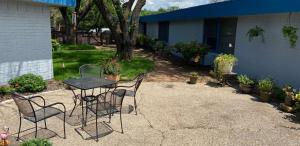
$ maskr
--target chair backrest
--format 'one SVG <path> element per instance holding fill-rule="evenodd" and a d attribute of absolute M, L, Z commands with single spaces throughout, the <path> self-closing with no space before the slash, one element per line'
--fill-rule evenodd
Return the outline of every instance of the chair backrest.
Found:
<path fill-rule="evenodd" d="M 82 65 L 79 69 L 79 71 L 81 78 L 90 77 L 94 77 L 101 78 L 103 75 L 103 69 L 100 67 L 102 66 L 90 64 L 84 64 L 86 65 Z"/>
<path fill-rule="evenodd" d="M 136 93 L 139 88 L 145 76 L 145 74 L 141 74 L 137 76 L 136 81 L 135 87 L 135 91 Z"/>
<path fill-rule="evenodd" d="M 18 108 L 20 113 L 24 115 L 25 116 L 35 116 L 31 114 L 35 113 L 34 112 L 34 109 L 30 101 L 30 100 L 25 97 L 21 95 L 16 93 L 12 93 L 12 97 Z"/>
<path fill-rule="evenodd" d="M 126 91 L 125 89 L 120 89 L 116 88 L 112 93 L 113 93 L 112 98 L 113 105 L 118 106 L 116 107 L 122 106 L 124 97 L 125 97 Z"/>

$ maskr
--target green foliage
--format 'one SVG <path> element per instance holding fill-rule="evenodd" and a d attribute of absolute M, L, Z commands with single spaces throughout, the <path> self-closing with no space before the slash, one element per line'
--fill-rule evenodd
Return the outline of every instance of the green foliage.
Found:
<path fill-rule="evenodd" d="M 284 100 L 287 95 L 286 94 L 284 90 L 279 87 L 274 87 L 273 90 L 273 97 L 274 97 L 282 101 Z"/>
<path fill-rule="evenodd" d="M 61 45 L 58 40 L 54 39 L 51 40 L 53 51 L 59 51 L 61 49 Z"/>
<path fill-rule="evenodd" d="M 110 59 L 108 60 L 107 60 L 103 67 L 104 73 L 104 74 L 109 75 L 113 75 L 115 76 L 120 74 L 120 66 L 118 62 L 116 61 L 118 60 Z"/>
<path fill-rule="evenodd" d="M 234 55 L 230 54 L 219 54 L 221 55 L 217 55 L 219 56 L 215 58 L 214 63 L 215 64 L 225 63 L 227 64 L 234 65 L 238 60 Z"/>
<path fill-rule="evenodd" d="M 156 41 L 154 46 L 154 50 L 157 51 L 165 51 L 167 48 L 167 43 L 163 41 Z"/>
<path fill-rule="evenodd" d="M 283 34 L 285 38 L 289 39 L 290 45 L 291 48 L 295 48 L 296 46 L 296 45 L 298 38 L 297 34 L 298 28 L 291 26 L 284 26 L 282 29 Z"/>
<path fill-rule="evenodd" d="M 190 76 L 194 77 L 198 77 L 198 73 L 196 72 L 192 72 L 191 71 Z"/>
<path fill-rule="evenodd" d="M 183 56 L 185 60 L 189 60 L 198 55 L 204 55 L 208 53 L 209 51 L 209 47 L 206 45 L 204 45 L 195 41 L 191 41 L 193 42 L 185 43 L 180 42 L 174 45 L 174 48 L 183 55 Z"/>
<path fill-rule="evenodd" d="M 62 50 L 96 50 L 96 47 L 93 45 L 83 44 L 73 45 L 63 44 L 62 46 Z"/>
<path fill-rule="evenodd" d="M 52 146 L 52 143 L 45 139 L 32 139 L 27 141 L 26 141 L 21 144 L 21 146 Z"/>
<path fill-rule="evenodd" d="M 236 64 L 236 63 L 238 60 L 234 55 L 230 54 L 221 54 L 217 56 L 214 61 L 214 70 L 215 76 L 218 80 L 222 80 L 223 78 L 223 76 L 222 75 L 232 70 L 228 70 L 233 68 L 232 67 Z"/>
<path fill-rule="evenodd" d="M 165 9 L 166 8 L 160 8 L 159 10 L 155 11 L 148 10 L 146 9 L 142 10 L 140 15 L 142 16 L 153 15 L 163 13 L 174 11 L 179 9 L 179 7 L 174 6 L 170 7 Z"/>
<path fill-rule="evenodd" d="M 298 92 L 295 96 L 295 100 L 296 102 L 300 102 L 300 92 Z"/>
<path fill-rule="evenodd" d="M 14 90 L 15 92 L 15 89 L 9 86 L 1 86 L 0 89 L 0 95 L 5 95 L 13 92 Z"/>
<path fill-rule="evenodd" d="M 43 80 L 42 76 L 36 75 L 29 73 L 30 74 L 25 74 L 23 75 L 10 80 L 9 83 L 10 85 L 16 89 L 16 91 L 21 93 L 28 92 L 33 92 L 33 93 L 42 91 L 47 88 L 47 83 Z"/>
<path fill-rule="evenodd" d="M 261 37 L 263 43 L 264 41 L 264 29 L 260 28 L 262 27 L 256 26 L 255 27 L 250 29 L 247 33 L 248 38 L 249 36 L 249 41 L 251 41 L 255 38 L 257 37 Z"/>
<path fill-rule="evenodd" d="M 260 91 L 267 92 L 271 92 L 273 90 L 274 84 L 272 80 L 268 78 L 262 80 L 260 80 L 258 84 L 258 89 L 259 87 Z"/>
<path fill-rule="evenodd" d="M 246 75 L 240 75 L 237 77 L 240 84 L 247 86 L 253 86 L 255 82 Z"/>
<path fill-rule="evenodd" d="M 137 37 L 137 41 L 136 44 L 138 47 L 142 47 L 148 50 L 154 50 L 155 48 L 156 40 L 148 36 L 146 36 L 142 34 L 141 34 Z"/>

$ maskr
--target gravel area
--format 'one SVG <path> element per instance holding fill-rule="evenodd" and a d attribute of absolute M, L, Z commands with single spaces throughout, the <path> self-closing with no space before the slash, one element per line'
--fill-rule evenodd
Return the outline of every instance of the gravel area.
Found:
<path fill-rule="evenodd" d="M 80 126 L 72 126 L 67 124 L 67 139 L 63 139 L 57 136 L 50 139 L 55 145 L 63 145 L 67 146 L 80 145 L 134 145 L 138 146 L 143 145 L 209 145 L 217 146 L 222 145 L 246 145 L 295 146 L 300 145 L 300 124 L 291 115 L 282 113 L 271 104 L 259 102 L 253 96 L 236 93 L 235 89 L 228 87 L 216 88 L 204 84 L 190 85 L 185 83 L 173 82 L 144 82 L 137 96 L 138 104 L 138 116 L 133 113 L 124 113 L 123 118 L 124 134 L 120 134 L 120 127 L 118 113 L 113 117 L 112 121 L 109 125 L 114 131 L 100 138 L 99 142 L 89 138 L 87 134 L 83 133 L 81 137 L 76 131 Z M 10 127 L 12 133 L 16 133 L 18 126 L 18 112 L 13 102 L 0 103 L 0 127 L 6 125 Z M 41 94 L 47 99 L 47 103 L 62 102 L 67 106 L 69 111 L 72 107 L 71 92 L 67 90 L 60 90 Z M 55 117 L 48 120 L 48 128 L 62 136 L 62 121 Z M 133 99 L 127 96 L 124 104 L 127 108 L 129 104 L 133 105 Z M 24 122 L 23 129 L 35 126 L 28 122 Z M 107 121 L 107 118 L 100 118 L 100 121 Z M 43 121 L 38 125 L 43 127 Z M 26 135 L 25 131 L 20 135 Z"/>

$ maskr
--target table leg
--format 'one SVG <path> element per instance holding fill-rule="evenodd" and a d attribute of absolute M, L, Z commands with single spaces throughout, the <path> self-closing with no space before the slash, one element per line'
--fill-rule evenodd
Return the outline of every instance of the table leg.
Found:
<path fill-rule="evenodd" d="M 81 120 L 82 126 L 82 130 L 84 126 L 84 110 L 82 97 L 83 95 L 83 90 L 81 90 L 81 96 L 80 100 L 81 100 L 82 114 Z"/>

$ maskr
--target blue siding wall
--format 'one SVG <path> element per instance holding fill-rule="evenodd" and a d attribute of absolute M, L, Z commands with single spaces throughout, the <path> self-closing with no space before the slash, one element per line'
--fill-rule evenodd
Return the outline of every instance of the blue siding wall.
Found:
<path fill-rule="evenodd" d="M 226 17 L 246 15 L 253 15 L 264 14 L 277 13 L 296 12 L 300 12 L 300 0 L 233 0 L 212 4 L 204 5 L 183 9 L 167 13 L 160 14 L 141 17 L 141 22 L 151 22 L 166 21 L 187 20 L 208 18 L 221 17 Z"/>
<path fill-rule="evenodd" d="M 76 0 L 32 0 L 33 2 L 37 2 L 50 4 L 55 5 L 66 6 L 75 7 L 76 5 Z"/>

